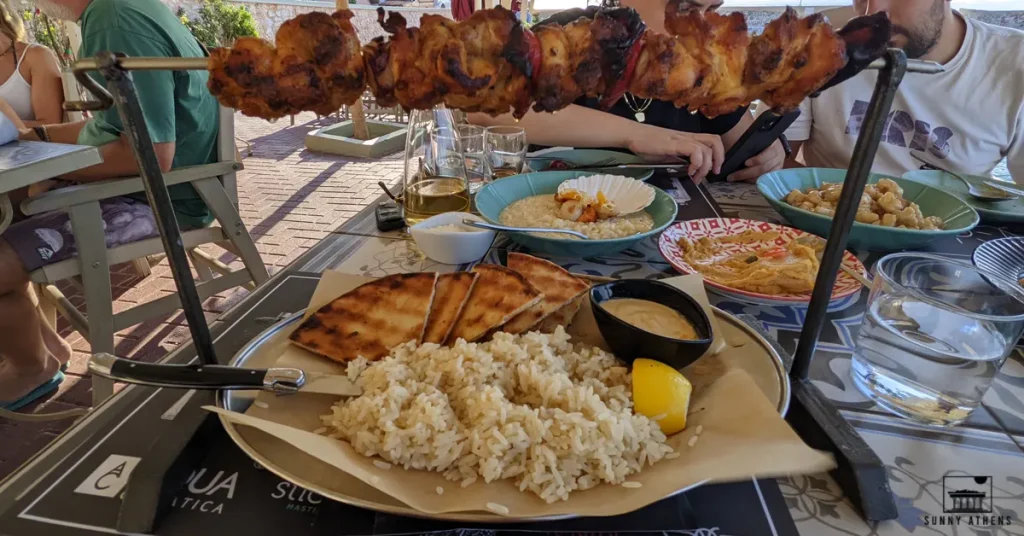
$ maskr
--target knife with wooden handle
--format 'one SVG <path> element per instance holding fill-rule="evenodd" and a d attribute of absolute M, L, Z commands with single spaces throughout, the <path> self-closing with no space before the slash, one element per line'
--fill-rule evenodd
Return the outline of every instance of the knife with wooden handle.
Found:
<path fill-rule="evenodd" d="M 208 390 L 262 390 L 278 394 L 311 393 L 341 396 L 359 396 L 362 392 L 347 376 L 305 372 L 299 369 L 289 368 L 250 369 L 219 365 L 176 365 L 144 363 L 121 358 L 105 353 L 93 354 L 89 362 L 90 371 L 100 376 L 128 383 L 159 387 Z"/>

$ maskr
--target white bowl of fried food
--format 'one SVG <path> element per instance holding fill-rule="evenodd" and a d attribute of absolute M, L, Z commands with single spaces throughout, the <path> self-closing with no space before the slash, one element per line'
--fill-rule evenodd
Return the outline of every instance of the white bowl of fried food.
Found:
<path fill-rule="evenodd" d="M 905 179 L 872 174 L 860 200 L 855 222 L 849 236 L 848 247 L 870 250 L 894 250 L 917 249 L 945 236 L 954 236 L 973 228 L 979 221 L 977 213 L 960 198 L 936 188 Z M 804 168 L 783 170 L 766 174 L 759 179 L 757 185 L 759 191 L 773 207 L 794 227 L 827 238 L 832 225 L 832 218 L 839 203 L 846 169 Z"/>
<path fill-rule="evenodd" d="M 445 264 L 459 265 L 474 262 L 482 258 L 487 252 L 496 235 L 495 231 L 469 226 L 462 223 L 464 219 L 484 222 L 479 216 L 463 212 L 451 212 L 437 215 L 410 227 L 410 233 L 417 245 L 428 259 Z"/>

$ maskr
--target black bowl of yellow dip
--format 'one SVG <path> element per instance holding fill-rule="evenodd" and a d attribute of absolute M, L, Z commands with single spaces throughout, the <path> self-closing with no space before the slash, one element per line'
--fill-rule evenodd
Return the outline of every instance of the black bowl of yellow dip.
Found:
<path fill-rule="evenodd" d="M 680 289 L 659 281 L 636 279 L 626 279 L 595 286 L 589 291 L 594 316 L 603 337 L 615 355 L 620 359 L 629 363 L 638 358 L 653 359 L 680 369 L 699 359 L 712 344 L 713 335 L 710 321 L 699 303 Z"/>

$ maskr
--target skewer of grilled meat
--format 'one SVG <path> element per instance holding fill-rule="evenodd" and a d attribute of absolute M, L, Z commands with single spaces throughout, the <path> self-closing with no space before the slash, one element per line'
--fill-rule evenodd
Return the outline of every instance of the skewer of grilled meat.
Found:
<path fill-rule="evenodd" d="M 657 98 L 711 117 L 729 112 L 760 98 L 777 109 L 794 109 L 806 96 L 856 74 L 883 53 L 892 28 L 884 15 L 854 19 L 837 34 L 819 14 L 801 20 L 792 9 L 768 25 L 763 34 L 750 38 L 743 15 L 702 14 L 681 9 L 683 0 L 671 0 L 666 9 L 666 34 L 648 31 L 635 11 L 628 8 L 571 10 L 526 30 L 507 9 L 480 10 L 461 23 L 436 15 L 423 16 L 421 28 L 408 27 L 402 15 L 378 10 L 378 21 L 391 37 L 374 39 L 359 51 L 350 11 L 301 15 L 284 24 L 276 37 L 278 48 L 258 39 L 242 38 L 230 49 L 216 49 L 210 58 L 210 90 L 225 104 L 250 115 L 273 118 L 306 110 L 328 113 L 359 98 L 365 81 L 382 106 L 400 105 L 407 109 L 428 109 L 440 104 L 470 112 L 525 114 L 532 102 L 535 111 L 555 112 L 583 96 L 598 97 L 606 109 L 615 103 L 627 89 L 640 98 Z"/>

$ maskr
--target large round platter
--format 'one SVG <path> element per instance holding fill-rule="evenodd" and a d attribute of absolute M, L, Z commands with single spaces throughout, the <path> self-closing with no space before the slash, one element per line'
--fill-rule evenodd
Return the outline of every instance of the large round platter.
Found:
<path fill-rule="evenodd" d="M 525 518 L 506 517 L 485 512 L 432 515 L 417 511 L 342 471 L 294 448 L 286 447 L 283 441 L 250 427 L 236 425 L 220 417 L 224 428 L 239 448 L 264 468 L 283 479 L 328 498 L 350 505 L 390 514 L 464 522 L 505 523 L 528 521 L 551 521 L 574 516 L 552 516 Z M 731 348 L 743 349 L 735 351 L 727 349 L 715 356 L 706 356 L 690 367 L 701 367 L 694 374 L 709 375 L 735 368 L 743 369 L 755 382 L 783 416 L 789 408 L 790 384 L 781 358 L 767 340 L 733 316 L 715 308 L 721 334 Z M 288 336 L 298 325 L 303 315 L 299 313 L 270 327 L 243 348 L 231 361 L 230 366 L 253 368 L 266 368 L 272 366 L 288 343 Z M 221 391 L 218 397 L 218 406 L 242 413 L 250 406 L 256 393 L 252 391 Z M 680 493 L 697 486 L 691 486 L 675 492 Z"/>
<path fill-rule="evenodd" d="M 694 242 L 701 238 L 718 238 L 735 235 L 750 230 L 761 232 L 780 232 L 780 237 L 774 242 L 778 246 L 809 234 L 793 228 L 765 222 L 734 218 L 708 218 L 681 222 L 668 227 L 659 239 L 659 249 L 662 255 L 675 269 L 684 274 L 700 274 L 695 268 L 685 260 L 682 249 L 678 244 L 681 238 L 686 238 Z M 736 289 L 716 282 L 708 278 L 704 280 L 707 287 L 719 294 L 742 301 L 773 306 L 784 305 L 807 305 L 810 300 L 810 292 L 803 294 L 772 295 Z M 863 285 L 847 273 L 839 271 L 833 291 L 832 302 L 859 293 Z M 753 252 L 760 244 L 723 244 L 720 256 L 724 257 L 738 253 Z M 864 264 L 847 250 L 843 262 L 845 266 L 861 274 L 865 271 Z"/>
<path fill-rule="evenodd" d="M 985 242 L 976 248 L 973 254 L 973 261 L 979 268 L 1002 276 L 1012 281 L 1020 281 L 1024 275 L 1024 237 L 1010 237 Z"/>

